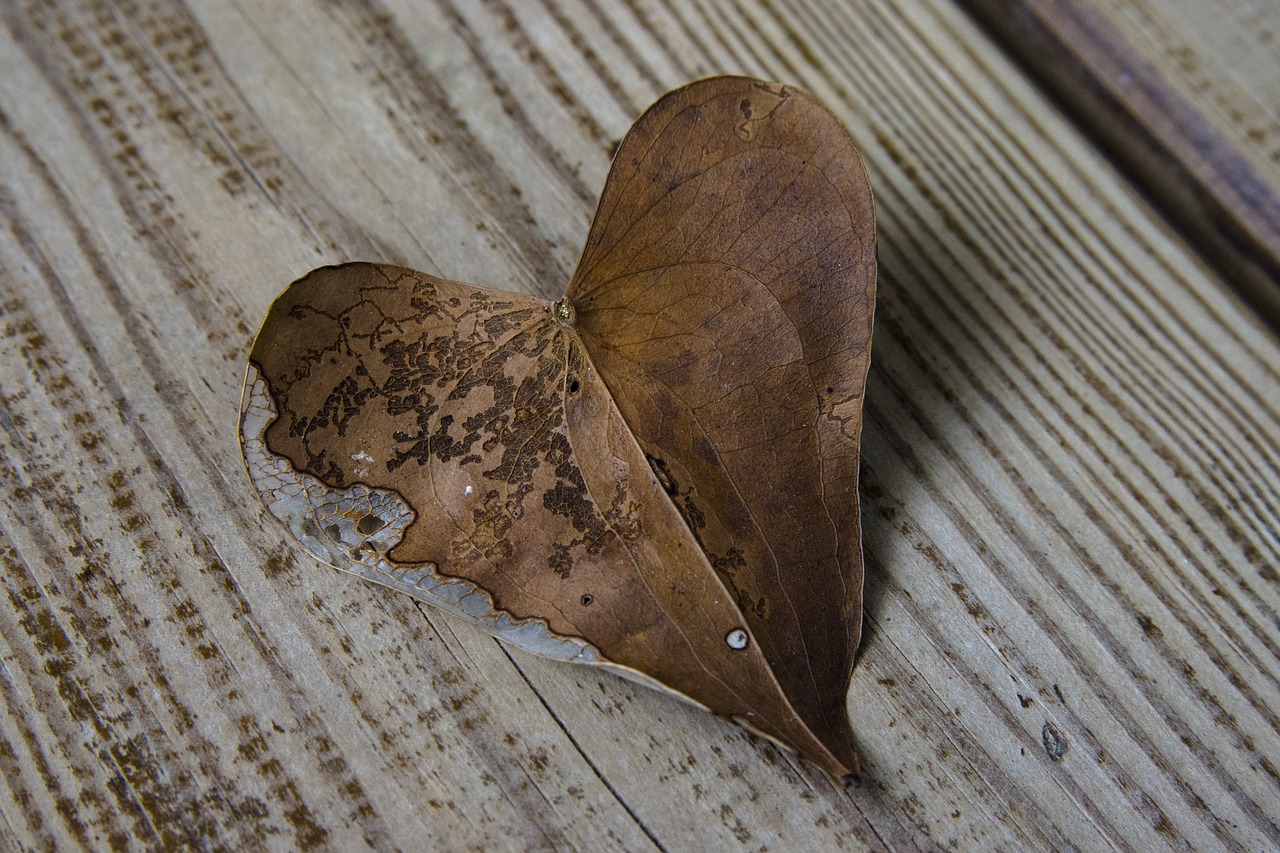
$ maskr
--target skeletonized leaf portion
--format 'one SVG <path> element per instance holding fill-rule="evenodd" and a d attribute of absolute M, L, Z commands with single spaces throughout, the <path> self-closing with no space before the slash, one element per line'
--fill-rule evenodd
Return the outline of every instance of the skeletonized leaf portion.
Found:
<path fill-rule="evenodd" d="M 491 632 L 541 655 L 618 667 L 639 680 L 659 685 L 814 755 L 824 751 L 789 707 L 758 647 L 750 641 L 742 615 L 693 540 L 620 416 L 575 335 L 542 300 L 439 280 L 411 270 L 368 263 L 318 269 L 292 285 L 274 304 L 254 346 L 241 430 L 250 475 L 268 507 L 317 558 L 473 619 Z"/>
<path fill-rule="evenodd" d="M 869 361 L 876 276 L 874 210 L 869 186 L 858 152 L 840 123 L 816 101 L 792 88 L 741 77 L 722 77 L 691 84 L 664 97 L 636 123 L 619 149 L 568 296 L 577 311 L 576 327 L 594 365 L 704 553 L 733 594 L 787 697 L 819 739 L 851 763 L 853 751 L 845 700 L 861 626 L 863 573 L 857 481 L 862 398 Z"/>

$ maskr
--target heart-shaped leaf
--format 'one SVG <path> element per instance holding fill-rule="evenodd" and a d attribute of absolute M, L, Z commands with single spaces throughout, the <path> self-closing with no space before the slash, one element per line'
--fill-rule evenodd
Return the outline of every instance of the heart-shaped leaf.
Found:
<path fill-rule="evenodd" d="M 811 98 L 791 88 L 746 78 L 720 76 L 666 94 L 637 121 L 618 149 L 579 267 L 559 302 L 452 282 L 385 264 L 352 264 L 318 269 L 293 284 L 273 305 L 252 350 L 240 426 L 246 466 L 268 509 L 321 561 L 470 618 L 495 635 L 540 655 L 606 667 L 695 703 L 794 749 L 845 781 L 858 771 L 844 699 L 860 634 L 863 577 L 857 483 L 862 395 L 869 358 L 875 279 L 874 219 L 869 187 L 855 147 L 834 117 Z"/>

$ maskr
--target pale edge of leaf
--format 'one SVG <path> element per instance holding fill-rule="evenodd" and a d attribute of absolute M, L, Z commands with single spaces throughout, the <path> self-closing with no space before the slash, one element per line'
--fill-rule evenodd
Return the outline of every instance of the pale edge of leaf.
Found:
<path fill-rule="evenodd" d="M 465 580 L 440 574 L 436 563 L 392 564 L 385 555 L 398 544 L 416 513 L 395 491 L 371 488 L 359 482 L 347 489 L 334 489 L 314 477 L 295 470 L 289 461 L 268 451 L 264 434 L 277 416 L 277 408 L 256 365 L 249 364 L 241 406 L 240 440 L 246 472 L 264 506 L 315 559 L 337 570 L 356 575 L 366 581 L 400 591 L 479 626 L 491 635 L 536 655 L 560 661 L 593 665 L 708 711 L 707 706 L 640 671 L 603 658 L 596 647 L 582 638 L 562 636 L 551 631 L 544 619 L 515 617 L 496 607 L 488 591 Z M 366 534 L 357 530 L 357 523 L 369 515 L 382 522 L 376 531 Z M 790 750 L 794 749 L 737 718 L 733 721 Z"/>

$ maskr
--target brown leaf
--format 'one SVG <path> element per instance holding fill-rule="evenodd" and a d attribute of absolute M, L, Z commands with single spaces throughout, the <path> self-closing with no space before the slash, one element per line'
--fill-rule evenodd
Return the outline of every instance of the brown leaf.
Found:
<path fill-rule="evenodd" d="M 875 276 L 874 221 L 870 191 L 856 149 L 837 121 L 811 98 L 791 88 L 746 78 L 720 77 L 698 82 L 666 95 L 639 119 L 620 146 L 578 269 L 559 303 L 462 284 L 383 264 L 350 264 L 316 270 L 293 284 L 274 304 L 253 347 L 242 417 L 242 441 L 249 474 L 267 506 L 311 552 L 326 562 L 476 620 L 489 632 L 541 655 L 600 665 L 681 696 L 801 752 L 840 779 L 858 773 L 844 698 L 860 633 L 862 570 L 857 482 L 861 400 L 869 357 Z"/>

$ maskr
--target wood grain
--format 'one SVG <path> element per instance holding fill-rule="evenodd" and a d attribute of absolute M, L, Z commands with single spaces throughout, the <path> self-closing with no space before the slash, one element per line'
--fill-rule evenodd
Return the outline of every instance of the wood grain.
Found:
<path fill-rule="evenodd" d="M 945 0 L 873 0 L 841 8 L 811 0 L 625 0 L 153 3 L 61 0 L 0 4 L 0 561 L 0 816 L 8 848 L 411 849 L 1270 849 L 1280 844 L 1280 536 L 1280 345 L 1232 296 L 1231 284 L 1161 223 L 1146 200 L 958 8 Z M 244 360 L 257 323 L 284 284 L 320 264 L 361 257 L 557 297 L 579 253 L 614 141 L 652 98 L 692 77 L 721 70 L 781 79 L 812 91 L 844 121 L 867 157 L 880 225 L 880 299 L 863 437 L 867 580 L 865 636 L 848 699 L 866 781 L 842 792 L 816 770 L 702 713 L 608 676 L 530 658 L 408 600 L 357 584 L 298 555 L 260 509 L 238 460 L 235 431 Z"/>
<path fill-rule="evenodd" d="M 1164 82 L 1218 130 L 1273 189 L 1280 187 L 1280 60 L 1274 47 L 1280 35 L 1280 8 L 1247 0 L 1231 0 L 1210 6 L 1187 0 L 1098 0 L 1092 8 L 1132 48 L 1134 56 L 1158 70 Z"/>
<path fill-rule="evenodd" d="M 1144 189 L 1151 199 L 1216 265 L 1271 327 L 1280 331 L 1280 147 L 1280 101 L 1270 95 L 1271 81 L 1280 71 L 1272 43 L 1280 23 L 1280 9 L 1270 6 L 1244 8 L 1234 3 L 1184 7 L 1112 0 L 961 0 L 1029 69 Z"/>

